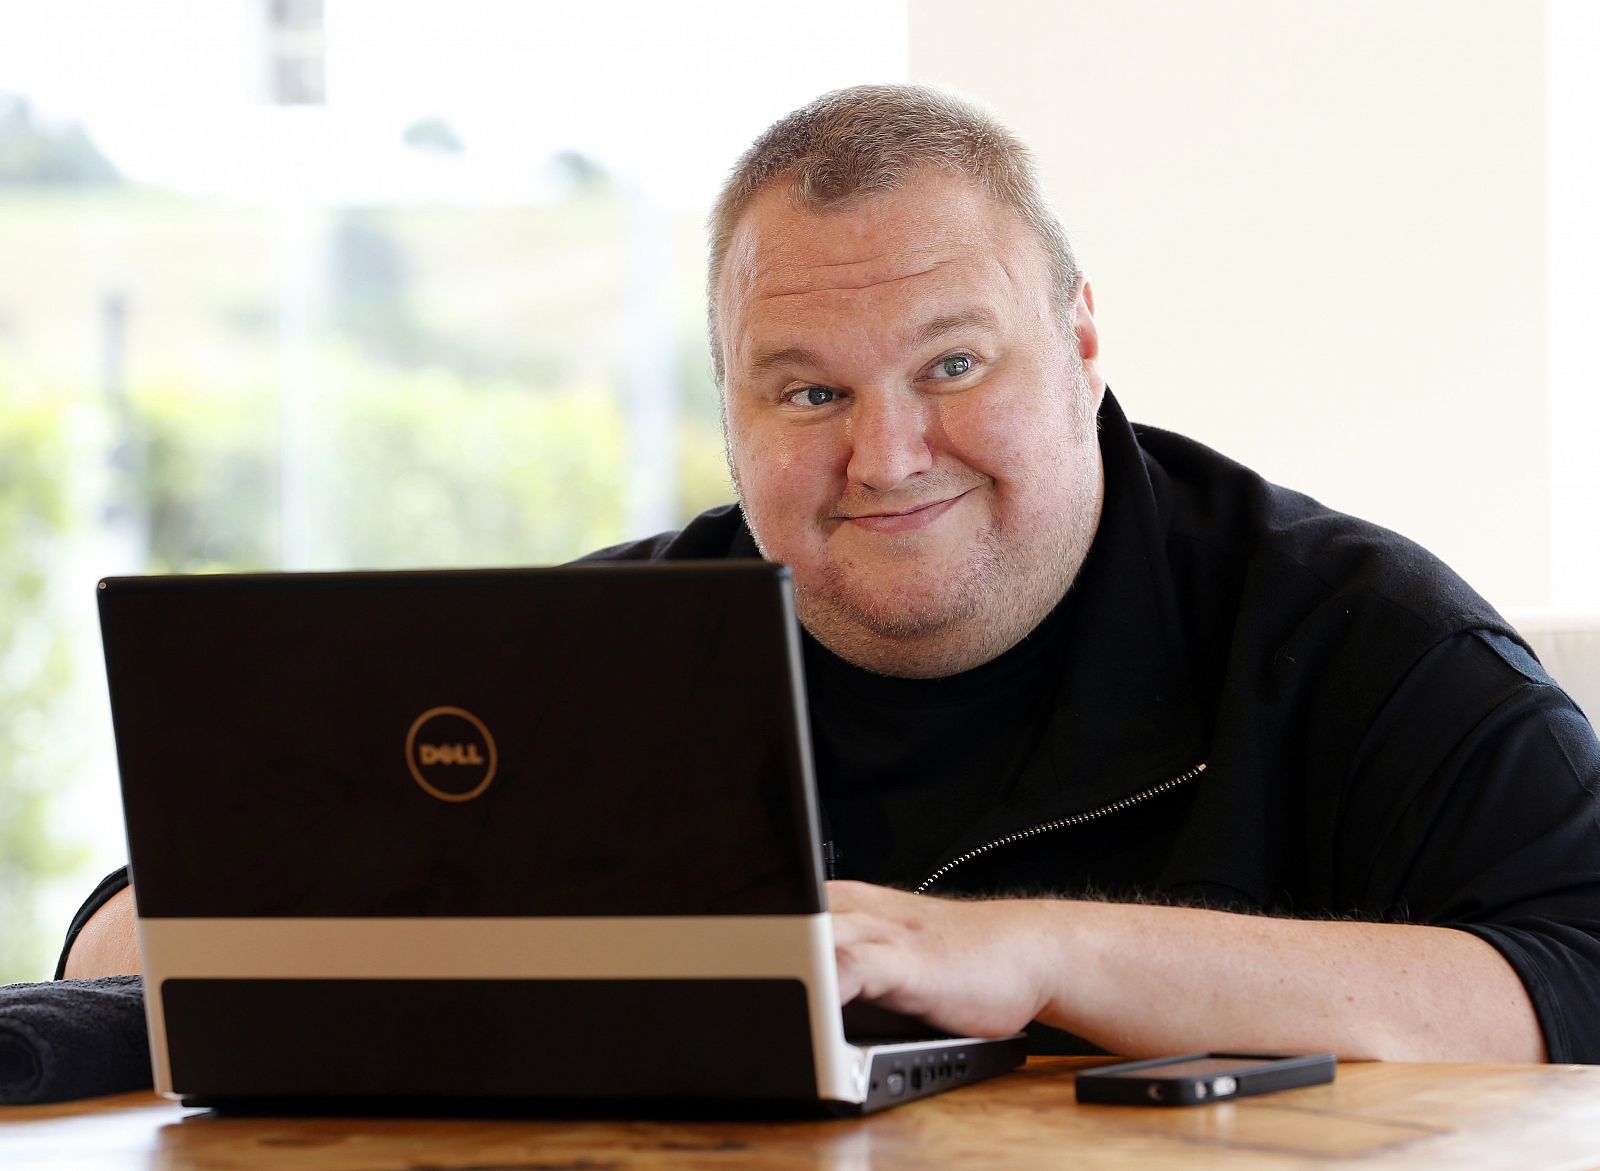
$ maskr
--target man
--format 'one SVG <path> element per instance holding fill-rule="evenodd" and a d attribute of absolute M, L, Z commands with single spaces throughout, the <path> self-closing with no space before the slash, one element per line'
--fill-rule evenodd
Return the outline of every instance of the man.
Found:
<path fill-rule="evenodd" d="M 841 880 L 829 884 L 842 992 L 966 1034 L 1054 1028 L 1114 1053 L 1145 1055 L 1224 1047 L 1408 1060 L 1600 1061 L 1600 747 L 1590 726 L 1487 605 L 1415 545 L 1268 484 L 1195 443 L 1127 423 L 1101 377 L 1093 296 L 1014 136 L 965 103 L 916 87 L 866 87 L 829 94 L 772 127 L 742 159 L 713 213 L 709 320 L 738 505 L 704 514 L 681 532 L 602 552 L 608 558 L 766 556 L 794 567 L 822 798 Z M 129 909 L 121 894 L 89 922 L 67 962 L 67 975 L 127 967 Z"/>

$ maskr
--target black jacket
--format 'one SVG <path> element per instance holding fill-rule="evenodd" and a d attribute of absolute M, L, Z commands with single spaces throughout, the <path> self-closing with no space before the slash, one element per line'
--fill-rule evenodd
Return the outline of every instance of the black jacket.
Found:
<path fill-rule="evenodd" d="M 1009 798 L 954 844 L 920 888 L 936 892 L 1083 892 L 1315 917 L 1348 917 L 1452 926 L 1477 934 L 1501 951 L 1526 983 L 1553 1061 L 1600 1062 L 1600 746 L 1589 723 L 1494 610 L 1431 554 L 1394 533 L 1327 509 L 1173 433 L 1130 425 L 1109 393 L 1100 420 L 1107 489 L 1100 531 L 1070 596 L 1069 633 L 1051 725 Z M 704 513 L 682 531 L 599 552 L 600 559 L 757 557 L 736 506 Z"/>

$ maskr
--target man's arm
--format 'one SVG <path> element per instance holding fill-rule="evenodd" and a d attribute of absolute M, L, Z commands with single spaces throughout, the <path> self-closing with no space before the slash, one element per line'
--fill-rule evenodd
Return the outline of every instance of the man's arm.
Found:
<path fill-rule="evenodd" d="M 82 979 L 108 975 L 137 974 L 142 970 L 136 935 L 136 918 L 131 888 L 124 888 L 102 905 L 84 925 L 77 935 L 67 956 L 63 974 L 66 979 Z"/>
<path fill-rule="evenodd" d="M 1032 1020 L 1067 1030 L 1116 1054 L 1138 1057 L 1220 1049 L 1298 1052 L 1330 1050 L 1345 1058 L 1420 1061 L 1539 1062 L 1545 1059 L 1543 1038 L 1531 1003 L 1516 973 L 1492 946 L 1465 932 L 1427 926 L 1282 919 L 1188 908 L 1059 900 L 948 900 L 851 882 L 829 885 L 842 1000 L 865 999 L 959 1034 L 996 1035 L 1018 1030 Z"/>

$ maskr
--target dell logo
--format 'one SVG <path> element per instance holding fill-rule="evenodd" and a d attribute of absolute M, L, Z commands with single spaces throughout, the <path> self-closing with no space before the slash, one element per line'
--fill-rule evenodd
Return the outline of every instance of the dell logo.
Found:
<path fill-rule="evenodd" d="M 457 803 L 471 800 L 481 795 L 494 779 L 499 764 L 495 740 L 484 722 L 465 708 L 442 706 L 426 710 L 412 722 L 405 744 L 406 763 L 413 780 L 429 795 L 443 801 Z"/>
<path fill-rule="evenodd" d="M 423 743 L 418 745 L 418 762 L 425 767 L 436 764 L 451 765 L 482 765 L 486 762 L 479 753 L 478 745 L 474 743 L 464 744 L 431 744 Z"/>

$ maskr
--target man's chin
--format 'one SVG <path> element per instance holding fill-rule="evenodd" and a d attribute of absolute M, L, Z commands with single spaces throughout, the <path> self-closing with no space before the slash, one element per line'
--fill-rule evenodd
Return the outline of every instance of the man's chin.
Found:
<path fill-rule="evenodd" d="M 806 619 L 806 611 L 801 609 L 802 619 L 810 630 L 820 627 L 832 630 L 851 631 L 889 641 L 908 643 L 934 638 L 972 617 L 969 609 L 919 607 L 908 611 L 876 607 L 870 609 L 859 607 L 833 606 L 817 609 L 814 622 Z"/>
<path fill-rule="evenodd" d="M 896 573 L 878 573 L 859 579 L 831 573 L 818 590 L 798 592 L 811 594 L 819 612 L 824 610 L 886 638 L 916 639 L 975 617 L 982 609 L 995 573 L 988 557 L 969 557 L 956 564 L 922 561 L 895 567 Z"/>

